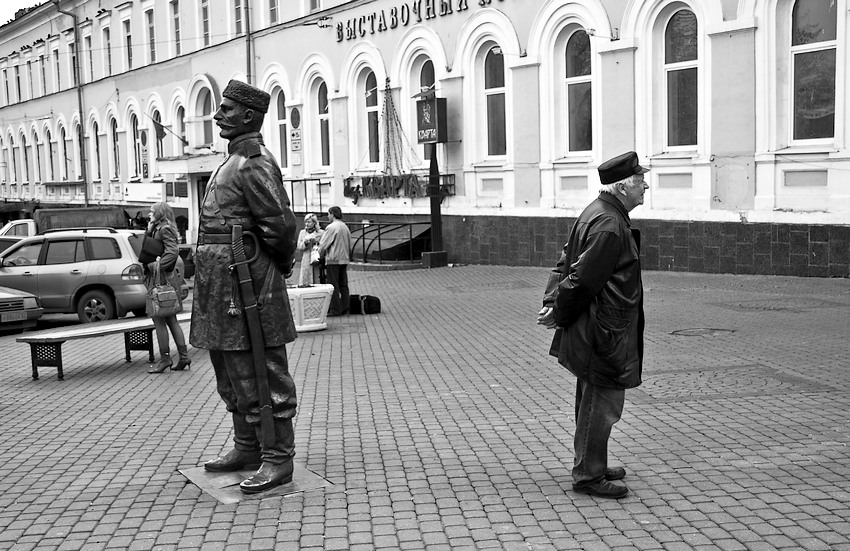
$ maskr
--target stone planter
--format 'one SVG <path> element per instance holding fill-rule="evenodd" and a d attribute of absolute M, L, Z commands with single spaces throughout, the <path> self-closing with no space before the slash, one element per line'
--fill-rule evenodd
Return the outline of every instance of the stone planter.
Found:
<path fill-rule="evenodd" d="M 318 284 L 307 287 L 288 286 L 287 291 L 297 332 L 306 332 L 323 330 L 327 328 L 326 319 L 334 286 L 327 284 Z"/>

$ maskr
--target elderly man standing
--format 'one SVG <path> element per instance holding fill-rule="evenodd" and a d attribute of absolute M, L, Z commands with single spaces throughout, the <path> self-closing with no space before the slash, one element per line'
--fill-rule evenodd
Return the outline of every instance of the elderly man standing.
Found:
<path fill-rule="evenodd" d="M 297 335 L 289 304 L 284 276 L 290 272 L 296 245 L 296 224 L 277 161 L 264 145 L 259 131 L 270 101 L 269 93 L 232 79 L 222 94 L 223 98 L 214 117 L 221 136 L 229 141 L 227 157 L 210 178 L 201 208 L 198 240 L 195 256 L 196 270 L 190 341 L 194 346 L 208 349 L 215 372 L 218 392 L 232 415 L 235 447 L 231 451 L 205 464 L 205 469 L 214 473 L 259 469 L 239 486 L 244 493 L 256 493 L 292 481 L 294 445 L 293 419 L 297 404 L 295 384 L 289 373 L 285 345 L 295 339 Z"/>
<path fill-rule="evenodd" d="M 608 442 L 612 428 L 622 415 L 626 389 L 641 385 L 644 320 L 638 230 L 632 229 L 628 213 L 643 202 L 646 185 L 643 174 L 649 170 L 642 167 L 635 152 L 629 152 L 606 161 L 598 169 L 603 191 L 580 215 L 573 226 L 562 256 L 550 277 L 537 323 L 556 329 L 550 353 L 577 378 L 575 406 L 576 422 L 574 442 L 573 491 L 599 497 L 618 499 L 628 495 L 628 487 L 611 482 L 624 478 L 626 473 L 623 467 L 609 468 L 607 462 Z"/>

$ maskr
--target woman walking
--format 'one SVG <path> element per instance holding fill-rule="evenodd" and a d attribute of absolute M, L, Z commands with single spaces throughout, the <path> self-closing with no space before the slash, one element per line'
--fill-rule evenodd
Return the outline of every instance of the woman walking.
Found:
<path fill-rule="evenodd" d="M 148 290 L 166 282 L 174 288 L 179 298 L 183 281 L 182 269 L 178 264 L 179 253 L 177 227 L 171 206 L 164 202 L 153 204 L 150 210 L 149 221 L 146 234 L 162 242 L 164 247 L 162 255 L 155 261 L 145 265 L 146 271 L 145 285 Z M 191 364 L 184 335 L 175 314 L 167 317 L 153 317 L 161 357 L 158 365 L 148 370 L 149 373 L 162 373 L 168 368 L 177 371 L 187 368 Z M 175 341 L 179 355 L 178 363 L 174 366 L 170 355 L 169 330 Z M 158 271 L 156 262 L 160 262 Z M 157 271 L 160 276 L 157 281 Z"/>

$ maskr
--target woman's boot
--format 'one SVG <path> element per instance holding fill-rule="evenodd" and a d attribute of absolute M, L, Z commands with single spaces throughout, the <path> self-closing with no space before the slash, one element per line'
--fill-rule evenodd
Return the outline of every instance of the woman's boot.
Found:
<path fill-rule="evenodd" d="M 179 359 L 176 365 L 170 368 L 176 371 L 180 371 L 185 369 L 189 367 L 191 363 L 191 360 L 188 354 L 188 348 L 185 344 L 184 346 L 178 345 L 177 347 L 179 354 Z"/>
<path fill-rule="evenodd" d="M 155 373 L 162 373 L 167 369 L 172 366 L 172 361 L 169 352 L 161 352 L 161 358 L 159 364 L 155 367 L 148 370 L 148 373 L 154 374 Z"/>

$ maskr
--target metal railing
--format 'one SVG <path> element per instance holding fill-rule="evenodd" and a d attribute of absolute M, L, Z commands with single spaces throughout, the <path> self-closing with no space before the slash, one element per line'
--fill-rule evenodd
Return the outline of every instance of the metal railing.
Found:
<path fill-rule="evenodd" d="M 350 255 L 352 261 L 359 261 L 364 263 L 375 262 L 379 264 L 389 261 L 415 261 L 421 258 L 421 253 L 430 250 L 431 243 L 430 228 L 430 222 L 397 223 L 375 222 L 346 222 L 352 234 L 352 241 Z"/>

